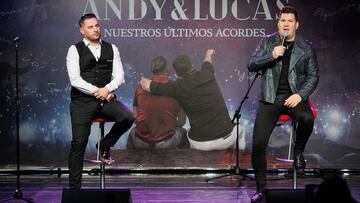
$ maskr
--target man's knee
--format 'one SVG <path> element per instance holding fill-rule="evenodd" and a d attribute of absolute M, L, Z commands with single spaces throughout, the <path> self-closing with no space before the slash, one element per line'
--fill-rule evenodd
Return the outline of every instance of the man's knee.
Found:
<path fill-rule="evenodd" d="M 125 119 L 122 121 L 122 123 L 124 126 L 125 127 L 129 129 L 133 124 L 134 122 L 134 117 L 130 117 Z"/>
<path fill-rule="evenodd" d="M 310 125 L 314 125 L 314 116 L 311 114 L 302 114 L 301 117 L 300 116 L 298 120 L 299 124 Z"/>

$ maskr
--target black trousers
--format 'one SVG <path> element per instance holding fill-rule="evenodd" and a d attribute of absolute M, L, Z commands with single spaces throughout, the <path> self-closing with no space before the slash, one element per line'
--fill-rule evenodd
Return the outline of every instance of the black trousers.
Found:
<path fill-rule="evenodd" d="M 266 171 L 267 167 L 266 158 L 266 149 L 272 132 L 277 122 L 278 118 L 281 114 L 285 114 L 289 115 L 295 119 L 298 123 L 296 133 L 296 139 L 295 144 L 294 153 L 303 153 L 306 144 L 312 132 L 314 124 L 314 117 L 308 102 L 307 100 L 299 103 L 296 107 L 292 108 L 288 108 L 283 105 L 285 101 L 290 95 L 278 95 L 275 100 L 274 104 L 263 102 L 259 102 L 259 107 L 256 118 L 253 135 L 252 156 L 252 164 L 254 169 L 256 182 L 257 186 L 257 191 L 262 192 L 266 187 Z"/>
<path fill-rule="evenodd" d="M 97 116 L 108 118 L 115 121 L 115 122 L 111 129 L 102 142 L 106 148 L 114 146 L 117 141 L 123 133 L 124 133 L 132 126 L 134 119 L 133 115 L 127 107 L 117 100 L 114 99 L 109 102 L 107 102 L 102 105 L 95 100 L 87 102 L 76 100 L 71 101 L 70 108 L 72 131 L 71 149 L 69 155 L 69 184 L 70 188 L 81 188 L 82 176 L 83 162 L 85 150 L 88 140 L 93 119 Z"/>

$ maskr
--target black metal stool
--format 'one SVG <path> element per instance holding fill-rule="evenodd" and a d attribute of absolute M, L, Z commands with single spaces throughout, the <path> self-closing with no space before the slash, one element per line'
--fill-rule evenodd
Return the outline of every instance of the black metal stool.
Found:
<path fill-rule="evenodd" d="M 92 163 L 96 163 L 100 164 L 100 189 L 105 189 L 105 163 L 103 163 L 100 159 L 100 143 L 104 137 L 105 136 L 105 132 L 104 126 L 105 128 L 105 122 L 114 122 L 105 118 L 99 117 L 97 118 L 95 118 L 93 122 L 98 122 L 99 124 L 100 133 L 98 139 L 97 155 L 96 160 L 85 159 L 85 161 Z M 112 159 L 112 163 L 114 162 Z"/>

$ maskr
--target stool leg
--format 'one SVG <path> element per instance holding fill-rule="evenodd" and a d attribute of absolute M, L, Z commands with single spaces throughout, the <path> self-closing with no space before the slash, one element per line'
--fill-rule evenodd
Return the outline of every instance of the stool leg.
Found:
<path fill-rule="evenodd" d="M 291 155 L 293 144 L 293 130 L 294 132 L 293 127 L 292 125 L 291 128 L 289 140 L 288 155 L 288 160 L 292 160 L 291 156 L 292 158 L 292 155 Z"/>
<path fill-rule="evenodd" d="M 97 159 L 95 160 L 100 161 L 100 143 L 102 138 L 101 137 L 101 124 L 99 125 L 100 131 L 98 138 L 98 142 L 96 143 L 98 143 L 97 152 Z"/>
<path fill-rule="evenodd" d="M 293 189 L 297 189 L 297 172 L 294 166 L 294 168 L 293 172 L 294 170 L 293 175 L 293 182 L 292 180 L 293 184 Z"/>
<path fill-rule="evenodd" d="M 100 189 L 105 189 L 105 165 L 106 164 L 102 163 L 100 165 L 101 170 L 100 168 L 101 171 L 100 172 Z"/>
<path fill-rule="evenodd" d="M 292 150 L 290 151 L 294 151 L 296 139 L 296 124 L 297 124 L 294 120 L 292 123 L 292 131 L 291 136 L 292 134 L 291 138 L 292 137 L 291 141 L 293 141 L 289 144 L 292 146 Z M 293 165 L 293 181 L 292 179 L 293 185 L 293 189 L 297 189 L 297 173 L 294 163 Z M 293 157 L 292 161 L 293 160 L 296 160 L 294 159 L 296 157 L 294 157 Z M 292 153 L 293 155 L 294 156 L 294 154 L 295 153 Z"/>
<path fill-rule="evenodd" d="M 105 189 L 105 165 L 102 161 L 100 164 L 100 189 Z M 104 124 L 105 124 L 104 122 L 100 122 L 99 126 L 100 130 L 100 132 L 101 142 L 104 138 Z M 100 147 L 100 141 L 99 143 L 98 141 L 99 145 L 98 150 Z"/>

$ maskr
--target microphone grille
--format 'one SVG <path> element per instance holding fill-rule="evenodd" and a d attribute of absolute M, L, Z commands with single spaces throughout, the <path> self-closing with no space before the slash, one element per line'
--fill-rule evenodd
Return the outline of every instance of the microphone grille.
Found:
<path fill-rule="evenodd" d="M 282 35 L 283 37 L 287 37 L 288 36 L 288 32 L 283 32 Z"/>
<path fill-rule="evenodd" d="M 16 36 L 13 40 L 13 43 L 15 43 L 19 42 L 20 39 L 18 35 L 17 38 Z"/>

